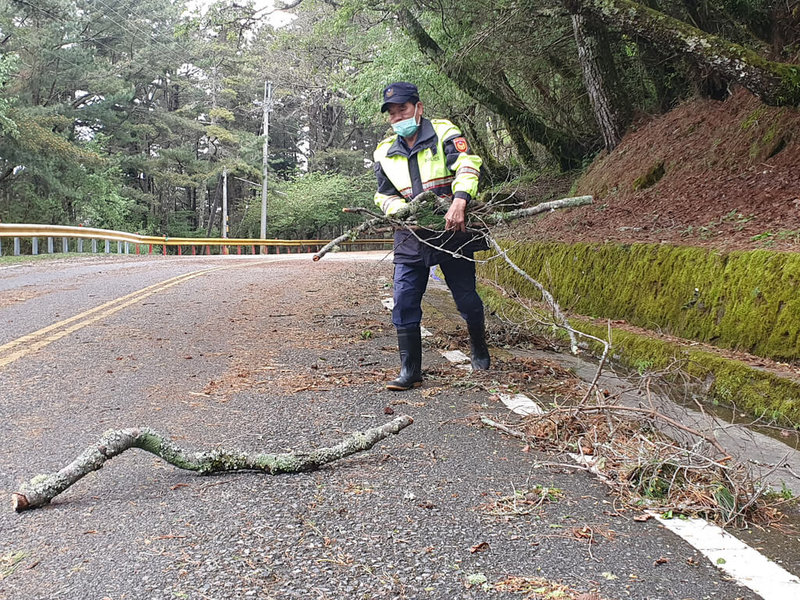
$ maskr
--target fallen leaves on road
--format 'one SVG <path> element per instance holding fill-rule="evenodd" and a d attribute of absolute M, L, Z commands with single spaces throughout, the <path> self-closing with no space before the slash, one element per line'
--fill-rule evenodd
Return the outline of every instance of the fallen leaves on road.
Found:
<path fill-rule="evenodd" d="M 480 505 L 478 509 L 491 516 L 521 516 L 540 511 L 545 503 L 557 502 L 564 497 L 562 489 L 538 485 L 526 490 L 517 490 L 511 495 L 502 497 L 493 502 Z"/>
<path fill-rule="evenodd" d="M 522 594 L 526 594 L 526 600 L 554 599 L 565 600 L 602 600 L 601 596 L 595 591 L 581 592 L 563 584 L 538 577 L 509 576 L 493 585 L 494 589 L 506 592 Z"/>
<path fill-rule="evenodd" d="M 470 549 L 470 553 L 476 553 L 485 551 L 489 550 L 490 546 L 488 542 L 484 541 L 474 545 Z"/>

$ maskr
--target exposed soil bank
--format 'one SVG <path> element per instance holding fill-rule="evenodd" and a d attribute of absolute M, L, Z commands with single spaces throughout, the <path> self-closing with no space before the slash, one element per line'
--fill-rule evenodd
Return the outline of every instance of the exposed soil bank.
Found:
<path fill-rule="evenodd" d="M 769 107 L 742 89 L 723 102 L 705 99 L 686 102 L 663 116 L 643 120 L 632 128 L 614 152 L 599 155 L 574 187 L 577 194 L 593 194 L 595 205 L 551 214 L 533 222 L 515 222 L 508 237 L 527 240 L 604 241 L 663 243 L 709 247 L 725 251 L 764 248 L 787 251 L 800 250 L 800 110 Z M 532 202 L 546 185 L 542 179 L 531 186 Z M 564 190 L 563 178 L 559 177 L 551 185 Z M 525 188 L 514 195 L 525 197 Z"/>

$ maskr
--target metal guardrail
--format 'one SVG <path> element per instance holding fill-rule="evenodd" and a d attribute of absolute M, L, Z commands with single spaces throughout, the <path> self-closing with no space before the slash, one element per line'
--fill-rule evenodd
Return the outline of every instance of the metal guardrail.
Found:
<path fill-rule="evenodd" d="M 308 252 L 317 251 L 330 241 L 309 239 L 301 240 L 238 238 L 185 238 L 162 236 L 147 236 L 120 231 L 83 227 L 31 224 L 0 224 L 0 255 L 4 254 L 2 238 L 13 238 L 13 255 L 18 256 L 22 253 L 22 239 L 31 239 L 31 254 L 39 254 L 39 238 L 45 238 L 47 242 L 47 253 L 55 253 L 56 239 L 61 238 L 61 252 L 66 253 L 70 252 L 70 240 L 75 240 L 74 251 L 78 253 L 84 253 L 83 240 L 91 240 L 91 253 L 98 253 L 97 242 L 104 241 L 103 253 L 111 253 L 111 243 L 116 242 L 118 254 L 142 254 L 141 247 L 146 245 L 148 254 L 154 254 L 154 249 L 164 255 L 168 254 L 168 248 L 176 248 L 176 254 L 182 255 L 184 247 L 191 248 L 191 254 L 197 254 L 196 248 L 200 248 L 200 254 L 212 254 L 211 249 L 216 248 L 220 254 L 230 254 L 230 247 L 236 247 L 238 255 L 242 253 L 242 248 L 249 247 L 252 254 L 256 254 L 256 247 L 262 255 L 272 249 L 278 254 L 281 248 L 285 248 L 287 253 L 293 248 L 297 248 L 296 252 Z M 391 237 L 378 239 L 361 239 L 342 242 L 352 249 L 362 248 L 373 245 L 382 246 L 393 243 Z"/>

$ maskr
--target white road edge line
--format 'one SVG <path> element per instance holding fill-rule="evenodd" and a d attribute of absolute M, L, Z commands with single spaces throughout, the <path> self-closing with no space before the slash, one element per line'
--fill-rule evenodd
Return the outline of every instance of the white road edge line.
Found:
<path fill-rule="evenodd" d="M 800 598 L 800 579 L 723 529 L 701 518 L 678 518 L 666 519 L 655 511 L 646 511 L 667 529 L 677 535 L 705 556 L 712 564 L 726 573 L 741 585 L 749 588 L 765 600 L 787 600 L 791 598 Z M 594 457 L 585 455 L 568 454 L 575 462 L 585 466 L 600 479 L 606 478 L 596 466 Z"/>
<path fill-rule="evenodd" d="M 678 518 L 666 519 L 654 512 L 650 512 L 665 528 L 679 536 L 700 551 L 709 561 L 732 577 L 739 583 L 749 588 L 766 600 L 787 600 L 791 598 L 800 598 L 800 579 L 737 538 L 717 526 L 702 519 L 682 519 Z"/>

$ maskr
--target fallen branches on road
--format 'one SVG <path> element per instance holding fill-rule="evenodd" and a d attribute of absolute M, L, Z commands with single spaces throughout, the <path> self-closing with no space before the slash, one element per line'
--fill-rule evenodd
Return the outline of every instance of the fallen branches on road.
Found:
<path fill-rule="evenodd" d="M 499 430 L 505 433 L 510 436 L 527 441 L 527 436 L 523 432 L 516 430 L 512 429 L 505 425 L 491 419 L 485 415 L 481 415 L 480 420 L 482 423 L 488 426 Z"/>
<path fill-rule="evenodd" d="M 341 243 L 350 240 L 355 240 L 359 234 L 379 226 L 385 224 L 386 220 L 382 217 L 374 217 L 334 239 L 324 246 L 316 253 L 312 257 L 313 261 L 318 261 L 326 254 Z"/>
<path fill-rule="evenodd" d="M 198 472 L 204 475 L 240 471 L 259 471 L 271 475 L 312 471 L 324 465 L 362 451 L 369 450 L 378 442 L 412 424 L 413 418 L 403 415 L 379 427 L 352 434 L 334 446 L 305 451 L 278 454 L 250 453 L 238 450 L 217 449 L 210 451 L 189 452 L 180 447 L 165 436 L 148 428 L 135 428 L 106 431 L 100 439 L 85 450 L 71 463 L 56 473 L 36 476 L 23 486 L 21 490 L 13 494 L 13 509 L 18 512 L 43 506 L 86 475 L 101 468 L 105 462 L 131 448 L 138 448 L 154 454 L 169 463 L 179 468 Z"/>
<path fill-rule="evenodd" d="M 605 348 L 598 372 L 598 377 L 610 347 L 609 342 L 577 330 L 571 326 L 556 300 L 545 287 L 512 261 L 505 250 L 499 245 L 486 227 L 490 224 L 499 224 L 555 210 L 591 204 L 593 197 L 588 195 L 567 198 L 541 203 L 532 207 L 504 212 L 495 210 L 495 206 L 490 203 L 473 206 L 467 214 L 467 231 L 477 236 L 483 236 L 488 244 L 495 252 L 495 256 L 488 259 L 501 258 L 518 274 L 538 289 L 552 313 L 555 326 L 567 332 L 572 353 L 578 354 L 578 337 L 590 338 L 602 344 Z M 318 261 L 333 248 L 343 241 L 356 239 L 359 234 L 379 226 L 391 225 L 397 228 L 405 228 L 415 233 L 421 242 L 457 258 L 462 257 L 459 253 L 436 246 L 418 235 L 419 230 L 438 231 L 443 225 L 442 215 L 447 209 L 448 202 L 429 191 L 418 195 L 391 216 L 375 216 L 365 208 L 345 208 L 343 211 L 373 216 L 371 218 L 328 243 L 313 256 L 313 261 Z M 470 257 L 464 257 L 470 260 L 475 260 Z"/>
<path fill-rule="evenodd" d="M 544 462 L 538 466 L 586 470 L 596 473 L 629 507 L 657 509 L 663 512 L 701 516 L 724 525 L 764 524 L 775 523 L 780 517 L 781 500 L 764 493 L 767 488 L 753 477 L 746 464 L 734 460 L 714 436 L 723 425 L 691 426 L 678 415 L 659 410 L 651 399 L 648 406 L 628 406 L 601 401 L 592 404 L 562 405 L 540 415 L 529 415 L 513 429 L 485 417 L 480 418 L 483 424 L 497 429 L 543 451 L 560 451 L 574 456 L 575 464 Z"/>
<path fill-rule="evenodd" d="M 558 411 L 569 413 L 576 416 L 579 412 L 584 414 L 611 412 L 631 412 L 643 415 L 648 418 L 656 421 L 660 421 L 670 426 L 703 440 L 715 448 L 723 456 L 715 462 L 724 463 L 732 459 L 723 446 L 711 435 L 687 426 L 680 423 L 676 420 L 659 412 L 653 408 L 635 407 L 624 406 L 616 404 L 608 404 L 606 405 L 598 405 L 584 406 L 577 408 L 571 408 L 555 409 Z"/>

